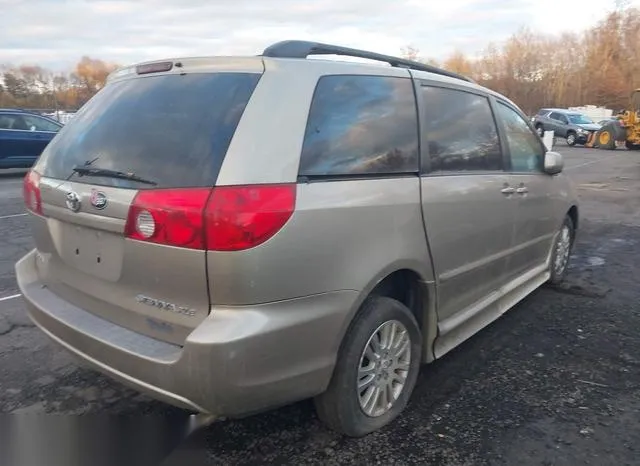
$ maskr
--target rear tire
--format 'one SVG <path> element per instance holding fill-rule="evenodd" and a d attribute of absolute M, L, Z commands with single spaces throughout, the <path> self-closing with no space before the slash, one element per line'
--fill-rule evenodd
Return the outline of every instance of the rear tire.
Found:
<path fill-rule="evenodd" d="M 640 150 L 640 144 L 634 144 L 628 141 L 626 141 L 626 147 L 628 150 L 632 150 L 636 151 Z"/>
<path fill-rule="evenodd" d="M 544 129 L 542 125 L 540 124 L 539 124 L 535 126 L 536 131 L 541 138 L 543 137 L 544 133 Z"/>
<path fill-rule="evenodd" d="M 422 340 L 421 333 L 415 317 L 408 308 L 398 301 L 385 297 L 369 297 L 350 326 L 341 345 L 333 375 L 326 392 L 315 398 L 315 406 L 319 419 L 333 430 L 351 437 L 360 437 L 379 429 L 393 421 L 405 409 L 416 382 L 421 364 Z M 389 336 L 392 330 L 390 326 L 395 326 L 395 339 Z M 391 401 L 385 404 L 384 397 Z M 389 345 L 394 351 L 388 351 Z"/>
<path fill-rule="evenodd" d="M 560 284 L 565 278 L 568 270 L 571 252 L 572 252 L 575 235 L 575 227 L 573 221 L 568 214 L 564 220 L 562 225 L 555 237 L 552 252 L 550 266 L 550 274 L 549 283 L 556 285 Z"/>

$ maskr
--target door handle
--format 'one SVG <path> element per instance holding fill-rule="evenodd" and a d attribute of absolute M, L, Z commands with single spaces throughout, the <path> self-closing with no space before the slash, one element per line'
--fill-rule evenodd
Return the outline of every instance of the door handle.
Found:
<path fill-rule="evenodd" d="M 503 187 L 505 188 L 501 189 L 501 193 L 506 195 L 510 195 L 516 192 L 516 189 L 512 187 Z"/>
<path fill-rule="evenodd" d="M 528 188 L 524 186 L 522 186 L 518 188 L 517 187 L 516 192 L 519 194 L 524 194 L 528 193 Z"/>

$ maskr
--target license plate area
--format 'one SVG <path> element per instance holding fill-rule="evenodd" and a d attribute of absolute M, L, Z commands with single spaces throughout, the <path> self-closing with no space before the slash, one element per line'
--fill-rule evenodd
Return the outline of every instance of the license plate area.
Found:
<path fill-rule="evenodd" d="M 123 239 L 121 235 L 51 219 L 50 228 L 53 240 L 60 258 L 69 266 L 90 275 L 110 281 L 115 281 L 119 279 L 122 268 L 123 254 Z"/>

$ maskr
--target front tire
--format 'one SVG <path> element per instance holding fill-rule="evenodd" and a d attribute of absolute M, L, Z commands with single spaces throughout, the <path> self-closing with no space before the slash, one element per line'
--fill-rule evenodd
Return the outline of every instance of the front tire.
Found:
<path fill-rule="evenodd" d="M 625 145 L 628 150 L 632 150 L 636 151 L 640 150 L 640 144 L 634 144 L 628 141 L 626 141 Z"/>
<path fill-rule="evenodd" d="M 318 417 L 331 429 L 351 437 L 360 437 L 379 429 L 393 421 L 405 409 L 416 382 L 421 364 L 422 338 L 417 321 L 409 309 L 400 302 L 390 298 L 373 296 L 367 299 L 345 335 L 330 384 L 326 392 L 316 397 L 315 404 Z"/>
<path fill-rule="evenodd" d="M 573 248 L 573 244 L 575 236 L 575 227 L 573 221 L 568 214 L 563 223 L 554 240 L 550 266 L 550 276 L 549 283 L 556 285 L 560 284 L 565 279 L 568 269 L 570 257 Z"/>
<path fill-rule="evenodd" d="M 538 135 L 542 138 L 544 134 L 544 129 L 542 125 L 541 124 L 537 124 L 535 128 Z"/>
<path fill-rule="evenodd" d="M 567 145 L 571 146 L 575 146 L 577 142 L 577 136 L 575 132 L 570 132 L 567 134 L 566 141 Z"/>
<path fill-rule="evenodd" d="M 616 150 L 616 145 L 614 135 L 612 131 L 608 127 L 600 130 L 597 136 L 597 147 L 608 150 Z"/>

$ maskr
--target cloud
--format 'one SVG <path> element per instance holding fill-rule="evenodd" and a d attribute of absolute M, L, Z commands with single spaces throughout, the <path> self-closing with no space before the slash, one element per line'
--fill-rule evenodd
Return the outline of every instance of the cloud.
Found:
<path fill-rule="evenodd" d="M 273 42 L 286 39 L 310 39 L 398 55 L 402 46 L 415 45 L 424 57 L 443 58 L 456 49 L 473 54 L 483 49 L 489 42 L 503 40 L 523 26 L 549 33 L 580 30 L 590 26 L 604 14 L 604 8 L 594 9 L 582 0 L 513 0 L 509 2 L 494 0 L 448 0 L 444 2 L 429 2 L 422 0 L 219 0 L 212 1 L 189 0 L 0 0 L 0 63 L 36 63 L 58 69 L 70 68 L 83 54 L 123 64 L 166 57 L 241 54 L 257 54 Z M 631 4 L 640 6 L 640 0 L 633 0 Z"/>

